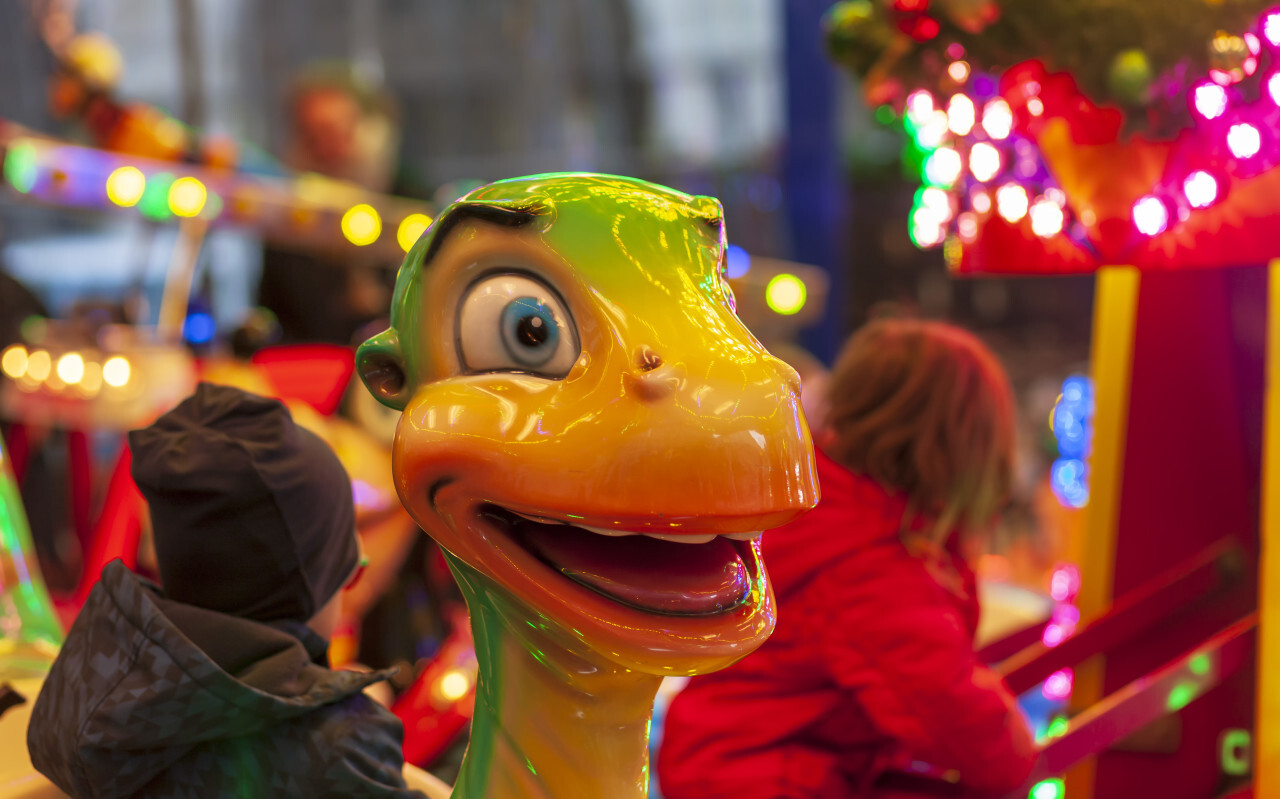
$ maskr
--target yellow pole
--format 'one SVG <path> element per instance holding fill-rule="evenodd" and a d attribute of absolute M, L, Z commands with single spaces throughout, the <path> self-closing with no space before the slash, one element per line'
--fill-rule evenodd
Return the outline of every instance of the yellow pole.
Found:
<path fill-rule="evenodd" d="M 1266 367 L 1266 394 L 1264 410 L 1264 445 L 1262 487 L 1258 653 L 1254 758 L 1255 770 L 1255 799 L 1280 799 L 1280 258 L 1269 264 L 1268 289 Z"/>
<path fill-rule="evenodd" d="M 1089 502 L 1085 512 L 1084 540 L 1079 542 L 1081 586 L 1077 601 L 1083 619 L 1091 619 L 1111 605 L 1114 562 L 1121 495 L 1131 370 L 1140 273 L 1133 267 L 1108 267 L 1099 271 L 1096 277 L 1091 358 L 1095 401 L 1092 453 L 1089 463 Z M 1072 705 L 1075 711 L 1091 705 L 1102 699 L 1103 659 L 1098 656 L 1076 668 Z M 1087 799 L 1093 795 L 1094 763 L 1092 757 L 1069 771 L 1065 781 L 1066 795 L 1072 799 Z"/>

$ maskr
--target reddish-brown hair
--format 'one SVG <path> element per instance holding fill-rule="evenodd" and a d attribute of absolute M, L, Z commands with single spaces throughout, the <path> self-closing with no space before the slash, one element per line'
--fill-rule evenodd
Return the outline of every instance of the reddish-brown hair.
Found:
<path fill-rule="evenodd" d="M 990 524 L 1010 494 L 1015 446 L 1014 402 L 1007 375 L 993 353 L 972 334 L 951 325 L 923 320 L 895 318 L 871 321 L 848 341 L 835 365 L 828 388 L 826 453 L 844 466 L 906 496 L 909 510 L 905 526 L 924 518 L 928 535 L 938 544 L 953 530 L 972 531 Z"/>

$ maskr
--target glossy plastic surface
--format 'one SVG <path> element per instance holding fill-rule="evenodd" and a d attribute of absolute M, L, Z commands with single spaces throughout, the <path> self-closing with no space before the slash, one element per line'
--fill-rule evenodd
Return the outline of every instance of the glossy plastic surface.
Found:
<path fill-rule="evenodd" d="M 814 505 L 818 496 L 809 433 L 799 406 L 797 374 L 765 351 L 736 317 L 725 276 L 725 236 L 719 202 L 631 179 L 589 174 L 557 174 L 503 181 L 478 189 L 445 210 L 410 252 L 398 276 L 390 329 L 361 346 L 357 359 L 363 380 L 384 403 L 403 410 L 394 449 L 397 490 L 413 517 L 446 549 L 470 607 L 481 668 L 472 744 L 455 796 L 643 796 L 648 715 L 660 677 L 719 669 L 755 649 L 773 629 L 773 599 L 755 542 L 707 537 L 751 533 L 781 525 Z M 700 543 L 614 538 L 608 533 L 656 533 Z M 580 547 L 559 524 L 571 524 L 601 537 Z M 598 775 L 583 762 L 581 747 L 590 747 Z M 624 541 L 611 563 L 610 541 Z M 689 575 L 686 591 L 672 573 Z M 583 726 L 583 713 L 601 723 Z"/>

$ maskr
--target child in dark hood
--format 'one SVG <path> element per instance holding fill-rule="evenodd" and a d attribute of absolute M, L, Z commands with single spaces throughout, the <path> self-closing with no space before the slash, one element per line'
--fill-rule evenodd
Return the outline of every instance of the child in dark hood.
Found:
<path fill-rule="evenodd" d="M 149 427 L 129 433 L 134 479 L 150 505 L 162 590 L 138 577 L 118 561 L 109 564 L 76 620 L 36 702 L 27 736 L 34 766 L 73 797 L 423 797 L 405 785 L 401 722 L 362 693 L 364 688 L 391 675 L 329 670 L 326 650 L 340 607 L 340 590 L 357 575 L 360 562 L 350 481 L 328 445 L 295 424 L 282 403 L 227 387 L 201 384 L 194 394 Z"/>

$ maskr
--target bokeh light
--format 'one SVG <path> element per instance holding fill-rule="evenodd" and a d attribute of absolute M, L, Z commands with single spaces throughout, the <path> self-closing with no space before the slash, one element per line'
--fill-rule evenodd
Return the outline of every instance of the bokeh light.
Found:
<path fill-rule="evenodd" d="M 1033 232 L 1040 237 L 1046 238 L 1056 235 L 1061 232 L 1066 217 L 1061 207 L 1051 200 L 1043 197 L 1032 204 L 1029 210 Z"/>
<path fill-rule="evenodd" d="M 976 180 L 984 182 L 994 179 L 1001 169 L 1001 158 L 999 150 L 991 144 L 986 142 L 978 142 L 972 146 L 969 157 L 969 164 L 970 170 Z"/>
<path fill-rule="evenodd" d="M 431 224 L 431 218 L 425 214 L 415 213 L 407 216 L 402 220 L 397 230 L 397 241 L 402 249 L 407 253 Z"/>
<path fill-rule="evenodd" d="M 1189 204 L 1195 208 L 1206 208 L 1213 204 L 1218 198 L 1219 190 L 1218 181 L 1208 172 L 1201 170 L 1196 170 L 1186 177 L 1183 183 L 1184 194 Z"/>
<path fill-rule="evenodd" d="M 146 186 L 146 177 L 138 168 L 131 166 L 123 166 L 114 170 L 107 178 L 105 189 L 109 200 L 116 205 L 123 207 L 133 207 L 142 199 Z"/>
<path fill-rule="evenodd" d="M 345 238 L 353 244 L 360 246 L 364 246 L 374 243 L 381 236 L 382 224 L 377 211 L 369 204 L 359 204 L 346 211 L 341 221 L 341 229 Z"/>
<path fill-rule="evenodd" d="M 169 210 L 176 216 L 190 218 L 197 216 L 204 209 L 207 198 L 207 190 L 203 183 L 196 178 L 188 176 L 175 180 L 169 188 L 168 197 Z"/>
<path fill-rule="evenodd" d="M 951 97 L 947 111 L 949 129 L 957 135 L 963 136 L 968 134 L 972 129 L 975 123 L 976 110 L 973 101 L 967 96 L 963 94 L 956 94 Z"/>
<path fill-rule="evenodd" d="M 12 345 L 4 350 L 0 358 L 0 370 L 3 374 L 12 379 L 19 379 L 26 374 L 28 366 L 28 353 L 25 347 L 21 345 Z"/>
<path fill-rule="evenodd" d="M 85 365 L 83 357 L 79 353 L 71 352 L 65 354 L 59 358 L 56 367 L 56 372 L 59 378 L 68 385 L 75 385 L 84 377 Z"/>
<path fill-rule="evenodd" d="M 1147 195 L 1135 202 L 1132 211 L 1132 217 L 1135 225 L 1140 232 L 1148 236 L 1157 236 L 1168 228 L 1169 216 L 1168 209 L 1163 201 L 1151 195 Z"/>
<path fill-rule="evenodd" d="M 768 307 L 780 315 L 792 315 L 798 313 L 805 305 L 807 298 L 807 289 L 804 281 L 795 275 L 788 273 L 780 273 L 772 278 L 767 285 L 765 294 Z"/>
<path fill-rule="evenodd" d="M 1241 159 L 1247 159 L 1257 155 L 1261 148 L 1261 135 L 1258 129 L 1249 123 L 1241 123 L 1230 126 L 1227 136 L 1228 147 L 1234 156 Z"/>
<path fill-rule="evenodd" d="M 1218 118 L 1227 110 L 1228 98 L 1225 88 L 1215 83 L 1205 83 L 1196 87 L 1192 93 L 1195 110 L 1206 119 L 1210 120 Z"/>
<path fill-rule="evenodd" d="M 982 127 L 993 140 L 1002 140 L 1008 137 L 1012 131 L 1013 119 L 1012 112 L 1007 102 L 1001 98 L 997 98 L 985 103 L 982 119 Z"/>
<path fill-rule="evenodd" d="M 102 379 L 107 385 L 118 388 L 127 384 L 131 378 L 131 367 L 129 362 L 124 356 L 113 356 L 104 363 L 102 369 Z"/>
<path fill-rule="evenodd" d="M 1001 187 L 997 192 L 996 203 L 998 213 L 1008 222 L 1015 223 L 1022 219 L 1027 213 L 1029 208 L 1029 199 L 1025 188 L 1015 183 L 1009 183 Z"/>
<path fill-rule="evenodd" d="M 961 156 L 955 149 L 948 147 L 940 147 L 932 153 L 926 161 L 924 167 L 925 177 L 931 185 L 946 188 L 953 186 L 959 179 L 963 169 L 963 162 Z"/>

